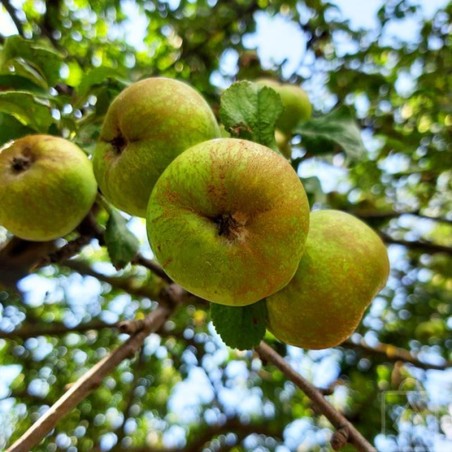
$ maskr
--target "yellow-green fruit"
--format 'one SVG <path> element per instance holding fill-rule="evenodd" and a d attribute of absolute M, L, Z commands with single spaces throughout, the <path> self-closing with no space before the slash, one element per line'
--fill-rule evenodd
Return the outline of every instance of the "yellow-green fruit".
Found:
<path fill-rule="evenodd" d="M 298 123 L 310 119 L 312 114 L 312 106 L 306 92 L 300 87 L 295 85 L 280 83 L 271 79 L 260 79 L 255 82 L 263 86 L 267 86 L 275 90 L 280 96 L 284 109 L 277 121 L 276 127 L 286 134 L 291 135 Z"/>
<path fill-rule="evenodd" d="M 0 224 L 20 238 L 35 241 L 43 241 L 52 240 L 65 235 L 74 230 L 89 211 L 95 200 L 97 192 L 97 186 L 90 161 L 83 151 L 74 144 L 62 138 L 45 135 L 31 135 L 14 141 L 11 145 L 0 150 Z"/>
<path fill-rule="evenodd" d="M 187 84 L 176 80 L 162 77 L 154 77 L 145 79 L 130 85 L 114 99 L 107 112 L 93 160 L 95 174 L 101 190 L 105 197 L 118 208 L 132 215 L 144 217 L 149 197 L 153 187 L 159 176 L 173 159 L 188 148 L 200 142 L 219 137 L 220 131 L 212 110 L 202 96 Z"/>
<path fill-rule="evenodd" d="M 292 151 L 291 147 L 290 138 L 282 132 L 276 128 L 275 133 L 275 139 L 278 149 L 286 158 L 290 159 Z"/>
<path fill-rule="evenodd" d="M 311 213 L 310 226 L 306 247 L 295 276 L 285 288 L 267 299 L 269 329 L 278 339 L 289 344 L 309 349 L 321 349 L 338 345 L 351 335 L 358 325 L 366 308 L 381 289 L 385 286 L 389 272 L 389 264 L 386 247 L 376 233 L 364 223 L 352 215 L 337 210 L 324 210 Z"/>
<path fill-rule="evenodd" d="M 248 305 L 268 296 L 284 287 L 294 275 L 304 249 L 309 223 L 309 206 L 304 189 L 296 173 L 286 159 L 268 148 L 253 142 L 230 138 L 222 138 L 201 143 L 185 151 L 169 165 L 157 182 L 151 195 L 147 213 L 147 232 L 152 249 L 166 273 L 176 282 L 190 292 L 209 301 L 232 306 Z"/>

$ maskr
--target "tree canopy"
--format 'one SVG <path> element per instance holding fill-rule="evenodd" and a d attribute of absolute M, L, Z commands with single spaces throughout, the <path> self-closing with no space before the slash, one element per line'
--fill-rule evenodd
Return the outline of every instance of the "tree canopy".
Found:
<path fill-rule="evenodd" d="M 165 76 L 188 82 L 206 98 L 224 128 L 233 128 L 235 119 L 225 102 L 251 127 L 244 137 L 274 146 L 273 132 L 255 127 L 263 118 L 240 110 L 240 98 L 254 95 L 242 84 L 226 90 L 234 81 L 271 77 L 305 88 L 314 107 L 313 119 L 298 125 L 290 141 L 290 161 L 305 186 L 312 209 L 334 208 L 353 214 L 374 228 L 388 246 L 392 272 L 387 285 L 373 301 L 354 335 L 338 347 L 314 352 L 284 345 L 267 332 L 264 343 L 243 351 L 227 347 L 212 325 L 209 305 L 175 285 L 152 259 L 142 220 L 119 213 L 100 199 L 79 227 L 66 237 L 50 242 L 28 242 L 0 229 L 0 449 L 9 447 L 34 425 L 37 451 L 64 450 L 193 451 L 204 450 L 329 450 L 341 447 L 350 450 L 373 446 L 381 450 L 444 450 L 450 446 L 452 254 L 452 115 L 451 2 L 429 14 L 422 5 L 408 0 L 381 1 L 373 28 L 359 28 L 344 19 L 336 3 L 324 0 L 156 1 L 2 1 L 0 15 L 14 24 L 17 33 L 7 36 L 0 30 L 0 145 L 29 134 L 42 133 L 66 137 L 91 155 L 96 145 L 104 116 L 113 99 L 130 83 L 150 76 Z M 299 57 L 266 59 L 253 38 L 263 18 L 284 20 L 303 49 Z M 408 26 L 413 36 L 405 39 L 399 31 Z M 321 313 L 323 300 L 313 300 Z M 328 416 L 325 400 L 334 408 Z M 45 415 L 48 426 L 38 425 Z"/>

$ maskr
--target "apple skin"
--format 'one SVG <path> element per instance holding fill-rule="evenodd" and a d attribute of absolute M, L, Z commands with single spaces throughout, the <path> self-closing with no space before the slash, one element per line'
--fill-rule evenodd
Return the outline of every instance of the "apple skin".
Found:
<path fill-rule="evenodd" d="M 219 127 L 212 111 L 202 96 L 187 84 L 176 80 L 162 77 L 152 77 L 134 83 L 128 87 L 115 98 L 107 111 L 93 158 L 94 171 L 100 188 L 105 197 L 118 208 L 131 215 L 144 217 L 150 194 L 157 179 L 171 161 L 186 149 L 198 143 L 221 136 Z"/>
<path fill-rule="evenodd" d="M 309 205 L 303 186 L 296 173 L 284 157 L 264 146 L 245 140 L 230 138 L 221 138 L 199 144 L 187 150 L 169 165 L 156 184 L 150 198 L 147 214 L 147 232 L 152 249 L 166 273 L 176 282 L 190 292 L 209 301 L 230 306 L 244 306 L 258 301 L 281 289 L 289 282 L 295 272 L 303 252 L 309 224 Z"/>
<path fill-rule="evenodd" d="M 0 150 L 0 224 L 19 238 L 34 241 L 49 241 L 65 235 L 74 230 L 88 213 L 96 198 L 97 186 L 91 162 L 83 151 L 73 143 L 62 138 L 48 135 L 30 135 L 14 141 L 11 145 Z"/>
<path fill-rule="evenodd" d="M 262 86 L 266 86 L 275 90 L 280 96 L 284 109 L 277 121 L 276 127 L 285 134 L 290 136 L 298 123 L 309 120 L 312 115 L 312 106 L 306 93 L 301 87 L 294 85 L 284 83 L 280 83 L 271 79 L 259 79 L 255 82 Z"/>
<path fill-rule="evenodd" d="M 386 247 L 376 233 L 364 223 L 352 215 L 337 210 L 324 210 L 311 213 L 310 228 L 306 244 L 306 248 L 295 276 L 287 286 L 279 292 L 267 298 L 268 320 L 268 329 L 280 340 L 288 344 L 308 349 L 322 349 L 338 345 L 351 335 L 358 325 L 366 308 L 381 289 L 385 286 L 389 273 L 389 264 Z"/>

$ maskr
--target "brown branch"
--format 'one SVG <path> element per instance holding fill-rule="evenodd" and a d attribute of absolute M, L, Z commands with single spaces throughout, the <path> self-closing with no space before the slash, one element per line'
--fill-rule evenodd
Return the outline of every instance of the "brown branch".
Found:
<path fill-rule="evenodd" d="M 353 342 L 350 338 L 340 345 L 341 346 L 363 352 L 370 355 L 382 357 L 392 362 L 401 361 L 412 364 L 417 367 L 427 370 L 429 369 L 444 370 L 452 367 L 452 361 L 448 361 L 446 360 L 444 364 L 435 364 L 422 361 L 413 353 L 405 349 L 397 347 L 391 344 L 381 343 L 372 347 L 362 339 L 358 342 Z"/>
<path fill-rule="evenodd" d="M 133 356 L 141 347 L 146 337 L 152 332 L 159 330 L 172 312 L 175 305 L 162 304 L 146 318 L 142 329 L 134 334 L 123 344 L 95 365 L 76 382 L 70 388 L 62 397 L 11 446 L 7 450 L 7 452 L 28 452 L 45 437 L 48 432 L 53 429 L 60 420 L 70 411 L 74 408 L 95 389 L 101 384 L 102 380 L 120 364 L 124 360 Z M 175 303 L 180 300 L 174 300 Z"/>
<path fill-rule="evenodd" d="M 392 237 L 388 234 L 380 231 L 379 233 L 383 241 L 388 244 L 394 244 L 404 246 L 408 248 L 422 252 L 433 254 L 437 253 L 441 253 L 452 254 L 452 247 L 433 243 L 420 240 L 418 241 L 409 241 L 401 239 L 396 239 Z"/>
<path fill-rule="evenodd" d="M 138 297 L 146 297 L 151 299 L 155 299 L 157 295 L 156 291 L 148 285 L 142 284 L 137 286 L 135 278 L 110 276 L 105 275 L 94 270 L 82 260 L 74 260 L 76 259 L 64 262 L 64 266 L 69 268 L 84 276 L 91 276 L 112 286 L 113 288 L 125 291 L 131 295 Z"/>
<path fill-rule="evenodd" d="M 166 274 L 160 265 L 153 261 L 142 256 L 142 255 L 138 254 L 132 261 L 133 264 L 137 264 L 142 266 L 148 269 L 168 283 L 172 283 L 173 282 L 171 278 Z"/>
<path fill-rule="evenodd" d="M 80 324 L 74 327 L 69 327 L 62 323 L 57 322 L 46 324 L 36 324 L 32 323 L 23 325 L 18 329 L 8 332 L 0 331 L 0 339 L 14 340 L 17 339 L 26 339 L 39 336 L 59 336 L 74 332 L 83 332 L 91 330 L 99 330 L 105 328 L 113 328 L 117 327 L 117 324 L 109 324 L 102 321 L 93 321 L 88 323 Z"/>
<path fill-rule="evenodd" d="M 269 362 L 273 364 L 282 371 L 285 376 L 299 387 L 309 398 L 317 411 L 323 414 L 332 424 L 337 430 L 341 430 L 342 434 L 346 429 L 348 432 L 348 442 L 354 445 L 359 451 L 368 452 L 375 452 L 376 450 L 355 428 L 344 416 L 335 409 L 313 385 L 303 377 L 291 368 L 289 364 L 278 353 L 265 343 L 261 342 L 256 351 L 260 357 L 265 362 Z"/>
<path fill-rule="evenodd" d="M 1 2 L 7 12 L 11 18 L 20 36 L 24 37 L 24 33 L 22 23 L 18 17 L 18 13 L 15 7 L 7 0 L 1 0 Z"/>
<path fill-rule="evenodd" d="M 423 214 L 418 210 L 410 211 L 389 211 L 367 210 L 361 210 L 349 210 L 349 213 L 363 219 L 375 219 L 388 220 L 400 217 L 404 215 L 411 215 L 423 219 L 448 224 L 452 224 L 452 220 L 447 218 L 430 216 Z"/>
<path fill-rule="evenodd" d="M 221 424 L 211 425 L 204 429 L 196 435 L 196 438 L 185 446 L 184 452 L 197 452 L 203 450 L 216 437 L 222 434 L 233 432 L 241 440 L 252 434 L 259 434 L 267 436 L 282 438 L 282 431 L 273 427 L 268 423 L 254 422 L 246 423 L 239 418 L 233 417 Z"/>

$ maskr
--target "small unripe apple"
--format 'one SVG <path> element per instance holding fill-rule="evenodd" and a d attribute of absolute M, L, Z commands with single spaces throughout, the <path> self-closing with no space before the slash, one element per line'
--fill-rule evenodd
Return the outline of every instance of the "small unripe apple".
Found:
<path fill-rule="evenodd" d="M 133 83 L 118 95 L 109 107 L 102 127 L 99 141 L 95 151 L 93 161 L 95 174 L 101 190 L 105 197 L 118 208 L 132 215 L 144 217 L 149 197 L 155 183 L 162 172 L 173 159 L 188 148 L 200 142 L 218 137 L 220 133 L 218 125 L 213 113 L 206 101 L 198 92 L 185 83 L 172 79 L 161 77 L 152 77 Z"/>
<path fill-rule="evenodd" d="M 89 211 L 95 200 L 97 192 L 97 186 L 91 162 L 82 150 L 71 142 L 59 137 L 44 135 L 31 135 L 14 141 L 10 146 L 0 149 L 0 224 L 20 238 L 35 241 L 43 241 L 52 240 L 65 235 L 74 230 Z"/>
<path fill-rule="evenodd" d="M 275 90 L 280 96 L 284 109 L 277 121 L 276 126 L 279 129 L 285 134 L 290 136 L 298 123 L 310 119 L 312 114 L 312 106 L 306 93 L 301 87 L 295 85 L 284 83 L 280 83 L 271 79 L 259 79 L 255 82 L 263 86 L 267 86 Z"/>
<path fill-rule="evenodd" d="M 147 232 L 152 249 L 166 273 L 176 282 L 190 292 L 204 299 L 224 305 L 241 306 L 253 303 L 279 290 L 289 282 L 295 272 L 304 249 L 309 223 L 309 205 L 303 186 L 294 170 L 285 158 L 265 146 L 241 139 L 223 138 L 201 143 L 187 150 L 170 164 L 157 182 L 151 195 L 147 213 Z"/>
<path fill-rule="evenodd" d="M 337 210 L 324 210 L 311 213 L 310 228 L 304 253 L 295 276 L 287 286 L 277 293 L 267 298 L 268 320 L 268 329 L 279 339 L 285 343 L 309 349 L 321 349 L 338 345 L 351 335 L 358 325 L 366 308 L 377 294 L 386 284 L 389 272 L 389 263 L 386 248 L 378 235 L 367 225 L 352 215 Z"/>

